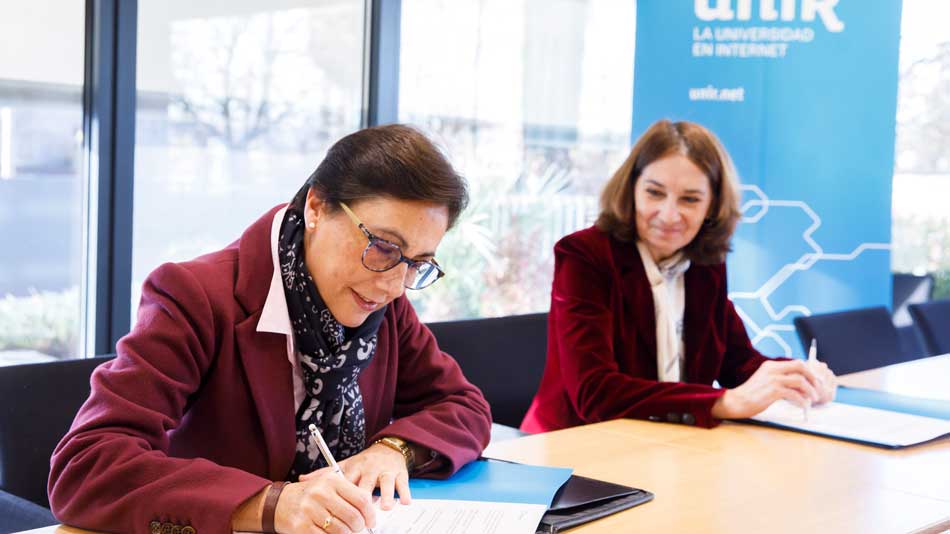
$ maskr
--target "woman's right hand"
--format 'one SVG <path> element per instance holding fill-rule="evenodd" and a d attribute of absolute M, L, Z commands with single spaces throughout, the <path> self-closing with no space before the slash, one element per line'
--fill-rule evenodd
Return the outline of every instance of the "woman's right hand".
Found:
<path fill-rule="evenodd" d="M 777 400 L 783 399 L 800 406 L 811 405 L 820 401 L 821 381 L 814 371 L 802 360 L 764 362 L 748 380 L 736 388 L 726 390 L 713 406 L 711 415 L 719 419 L 738 419 L 751 417 L 766 409 Z"/>
<path fill-rule="evenodd" d="M 375 510 L 370 492 L 360 488 L 345 478 L 338 475 L 327 467 L 311 474 L 305 481 L 288 484 L 281 493 L 275 512 L 275 529 L 281 533 L 346 534 L 363 532 L 366 527 L 374 527 L 376 523 Z M 329 517 L 329 526 L 325 529 L 321 528 Z"/>

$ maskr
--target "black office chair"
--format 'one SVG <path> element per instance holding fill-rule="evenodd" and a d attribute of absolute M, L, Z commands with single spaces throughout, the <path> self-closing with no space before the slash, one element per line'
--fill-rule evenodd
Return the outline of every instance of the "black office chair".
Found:
<path fill-rule="evenodd" d="M 0 490 L 0 534 L 9 534 L 54 525 L 58 522 L 49 509 L 40 506 L 32 502 Z"/>
<path fill-rule="evenodd" d="M 913 304 L 909 306 L 909 311 L 919 331 L 927 355 L 936 355 L 950 353 L 950 300 L 939 300 L 920 304 Z"/>
<path fill-rule="evenodd" d="M 441 349 L 456 359 L 467 379 L 481 389 L 491 407 L 494 421 L 511 428 L 493 428 L 493 441 L 524 434 L 517 431 L 538 387 L 545 366 L 547 334 L 547 313 L 434 323 L 428 325 L 435 336 Z"/>
<path fill-rule="evenodd" d="M 48 509 L 47 482 L 49 474 L 51 454 L 59 441 L 67 432 L 78 410 L 90 394 L 90 377 L 93 369 L 114 356 L 102 357 L 0 367 L 0 489 Z"/>
<path fill-rule="evenodd" d="M 933 274 L 916 275 L 908 273 L 892 273 L 893 290 L 892 297 L 893 304 L 892 309 L 895 314 L 904 309 L 910 304 L 914 304 L 931 301 L 935 284 L 935 280 Z"/>
<path fill-rule="evenodd" d="M 933 274 L 917 275 L 906 273 L 892 273 L 893 290 L 892 313 L 892 318 L 897 330 L 901 351 L 906 356 L 918 356 L 925 355 L 926 351 L 921 341 L 921 337 L 914 321 L 909 312 L 908 305 L 927 302 L 931 300 L 935 285 L 935 280 Z"/>
<path fill-rule="evenodd" d="M 920 337 L 916 324 L 912 323 L 906 326 L 895 326 L 898 338 L 900 354 L 906 358 L 915 359 L 922 357 L 926 355 L 926 351 L 923 346 Z"/>
<path fill-rule="evenodd" d="M 817 339 L 819 359 L 826 362 L 833 371 L 838 375 L 871 369 L 920 358 L 923 354 L 906 354 L 901 351 L 898 335 L 888 310 L 884 306 L 839 312 L 796 317 L 793 321 L 799 338 L 806 353 L 812 339 Z"/>

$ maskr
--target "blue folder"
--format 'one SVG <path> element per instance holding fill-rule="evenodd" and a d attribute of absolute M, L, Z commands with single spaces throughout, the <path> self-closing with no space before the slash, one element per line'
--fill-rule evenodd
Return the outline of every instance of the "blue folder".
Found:
<path fill-rule="evenodd" d="M 946 420 L 950 420 L 950 401 L 906 396 L 882 391 L 840 386 L 837 391 L 835 401 L 841 403 L 929 417 Z"/>
<path fill-rule="evenodd" d="M 480 460 L 469 463 L 447 480 L 439 480 L 412 478 L 409 483 L 412 499 L 432 499 L 476 501 L 550 505 L 557 491 L 570 477 L 573 470 L 569 468 L 545 467 L 490 460 Z"/>

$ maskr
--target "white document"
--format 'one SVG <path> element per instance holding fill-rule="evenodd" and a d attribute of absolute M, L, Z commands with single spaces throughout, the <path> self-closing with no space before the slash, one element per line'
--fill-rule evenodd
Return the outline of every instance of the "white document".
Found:
<path fill-rule="evenodd" d="M 386 511 L 377 508 L 377 527 L 373 529 L 376 534 L 535 534 L 538 525 L 547 508 L 543 505 L 453 500 L 415 499 L 408 505 L 396 504 L 392 510 Z"/>
<path fill-rule="evenodd" d="M 889 446 L 907 446 L 927 441 L 950 434 L 950 421 L 945 420 L 834 402 L 819 406 L 812 407 L 809 411 L 808 420 L 804 420 L 802 408 L 786 401 L 777 401 L 764 411 L 751 419 L 760 421 L 832 436 L 857 440 Z"/>
<path fill-rule="evenodd" d="M 397 502 L 393 509 L 386 511 L 379 508 L 379 496 L 374 499 L 376 505 L 377 525 L 373 530 L 375 534 L 535 534 L 542 517 L 548 508 L 544 505 L 452 500 L 414 499 L 410 505 L 402 505 Z M 253 534 L 255 533 L 234 530 L 232 534 Z M 365 530 L 359 534 L 367 534 L 369 530 Z"/>

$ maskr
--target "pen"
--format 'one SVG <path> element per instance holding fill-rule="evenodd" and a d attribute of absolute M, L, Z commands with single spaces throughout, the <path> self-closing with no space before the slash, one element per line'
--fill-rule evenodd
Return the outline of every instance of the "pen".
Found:
<path fill-rule="evenodd" d="M 816 338 L 812 338 L 807 357 L 807 364 L 811 366 L 817 361 L 817 343 Z M 808 420 L 809 410 L 811 403 L 810 399 L 806 399 L 806 402 L 803 406 L 803 418 L 806 423 Z"/>
<path fill-rule="evenodd" d="M 333 472 L 341 477 L 345 478 L 345 476 L 338 464 L 335 460 L 321 433 L 315 424 L 310 424 L 309 427 L 311 440 L 317 447 Z M 369 534 L 375 534 L 373 529 L 367 527 L 366 530 Z"/>

